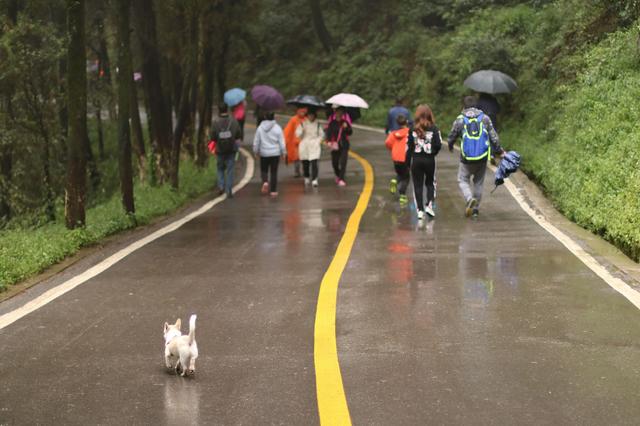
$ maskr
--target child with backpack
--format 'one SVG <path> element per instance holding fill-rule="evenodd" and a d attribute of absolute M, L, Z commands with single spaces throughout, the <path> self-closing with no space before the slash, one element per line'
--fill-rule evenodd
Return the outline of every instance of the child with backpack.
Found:
<path fill-rule="evenodd" d="M 435 158 L 442 146 L 440 132 L 435 123 L 433 112 L 429 106 L 424 104 L 417 107 L 414 120 L 414 127 L 409 133 L 407 144 L 407 160 L 411 165 L 411 175 L 413 180 L 414 196 L 419 220 L 423 220 L 426 214 L 435 218 L 435 213 L 433 209 L 433 202 L 435 198 L 436 163 Z M 423 195 L 426 186 L 427 197 L 425 202 Z"/>
<path fill-rule="evenodd" d="M 390 131 L 385 142 L 386 147 L 391 151 L 391 155 L 395 171 L 397 176 L 390 181 L 390 192 L 393 194 L 399 193 L 399 200 L 402 205 L 406 204 L 408 200 L 406 192 L 411 177 L 409 167 L 406 161 L 407 151 L 407 144 L 409 132 L 407 116 L 400 114 L 396 116 L 397 130 Z"/>
<path fill-rule="evenodd" d="M 486 173 L 487 163 L 492 154 L 502 157 L 505 152 L 500 145 L 498 135 L 494 128 L 490 118 L 480 110 L 475 107 L 475 98 L 469 96 L 464 98 L 464 108 L 453 124 L 448 140 L 449 151 L 453 151 L 455 141 L 461 136 L 461 151 L 458 178 L 459 185 L 465 200 L 465 216 L 477 218 L 479 214 L 479 207 L 482 196 L 484 179 Z M 473 180 L 473 187 L 470 181 Z"/>

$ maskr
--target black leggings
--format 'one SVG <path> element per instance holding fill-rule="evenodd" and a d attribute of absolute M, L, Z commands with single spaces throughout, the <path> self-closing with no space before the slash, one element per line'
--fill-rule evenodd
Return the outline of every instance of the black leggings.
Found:
<path fill-rule="evenodd" d="M 303 174 L 305 178 L 307 178 L 311 177 L 312 180 L 316 180 L 318 176 L 318 161 L 317 159 L 315 160 L 302 160 L 303 170 Z M 311 168 L 311 175 L 310 172 L 310 166 Z"/>
<path fill-rule="evenodd" d="M 407 166 L 405 162 L 394 162 L 394 167 L 397 175 L 398 187 L 398 191 L 400 195 L 405 195 L 411 178 L 409 167 Z"/>
<path fill-rule="evenodd" d="M 336 177 L 343 181 L 345 176 L 348 157 L 349 148 L 341 148 L 337 150 L 331 151 L 331 157 L 333 169 Z"/>
<path fill-rule="evenodd" d="M 270 186 L 270 192 L 277 192 L 277 182 L 278 168 L 280 157 L 278 156 L 271 157 L 261 157 L 260 162 L 262 183 L 269 182 Z"/>
<path fill-rule="evenodd" d="M 413 180 L 414 193 L 416 205 L 416 208 L 420 211 L 424 211 L 424 207 L 433 201 L 435 197 L 435 175 L 436 165 L 434 156 L 414 156 L 412 160 L 411 173 Z M 427 202 L 424 204 L 423 195 L 423 188 L 425 185 L 427 189 Z"/>

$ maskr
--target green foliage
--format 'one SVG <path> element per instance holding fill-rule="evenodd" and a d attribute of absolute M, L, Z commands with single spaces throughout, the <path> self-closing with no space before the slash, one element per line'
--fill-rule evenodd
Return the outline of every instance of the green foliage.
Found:
<path fill-rule="evenodd" d="M 216 175 L 215 161 L 212 159 L 206 169 L 199 169 L 190 161 L 183 161 L 180 167 L 180 190 L 176 192 L 167 185 L 156 187 L 136 184 L 134 189 L 136 209 L 135 215 L 126 215 L 123 211 L 119 194 L 113 195 L 105 202 L 87 210 L 87 227 L 73 230 L 66 230 L 63 219 L 35 228 L 17 228 L 0 230 L 0 291 L 15 283 L 34 275 L 54 264 L 75 253 L 81 248 L 95 244 L 110 235 L 148 223 L 160 216 L 170 213 L 191 199 L 207 192 L 215 185 Z"/>

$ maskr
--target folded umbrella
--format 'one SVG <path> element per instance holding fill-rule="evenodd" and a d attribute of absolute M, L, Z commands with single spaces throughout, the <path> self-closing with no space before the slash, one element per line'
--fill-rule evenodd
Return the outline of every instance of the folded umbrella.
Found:
<path fill-rule="evenodd" d="M 237 105 L 243 101 L 246 97 L 246 91 L 242 89 L 238 88 L 234 88 L 225 92 L 223 97 L 224 101 L 229 107 L 233 107 Z"/>
<path fill-rule="evenodd" d="M 511 174 L 517 171 L 520 165 L 521 160 L 521 156 L 515 151 L 508 151 L 505 155 L 498 166 L 495 175 L 495 187 L 493 191 L 499 186 L 503 184 L 505 179 Z"/>
<path fill-rule="evenodd" d="M 464 82 L 464 86 L 469 88 L 477 92 L 490 94 L 509 93 L 515 91 L 518 87 L 517 83 L 509 76 L 499 71 L 491 70 L 481 70 L 470 75 Z"/>
<path fill-rule="evenodd" d="M 251 92 L 251 96 L 255 103 L 260 107 L 266 110 L 273 111 L 284 107 L 285 105 L 284 98 L 277 90 L 270 86 L 264 85 L 257 85 L 252 88 Z"/>

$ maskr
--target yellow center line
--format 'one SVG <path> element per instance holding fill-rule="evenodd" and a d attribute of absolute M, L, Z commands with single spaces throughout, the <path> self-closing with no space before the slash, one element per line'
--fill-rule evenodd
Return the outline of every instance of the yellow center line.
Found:
<path fill-rule="evenodd" d="M 335 254 L 321 282 L 316 313 L 314 335 L 314 358 L 316 378 L 316 385 L 320 423 L 324 425 L 351 425 L 351 421 L 342 380 L 338 358 L 335 327 L 336 317 L 337 293 L 340 279 L 348 260 L 357 235 L 361 219 L 365 212 L 372 194 L 374 179 L 373 168 L 367 160 L 353 152 L 349 154 L 361 164 L 365 173 L 365 182 L 357 203 L 347 223 L 346 228 Z"/>

